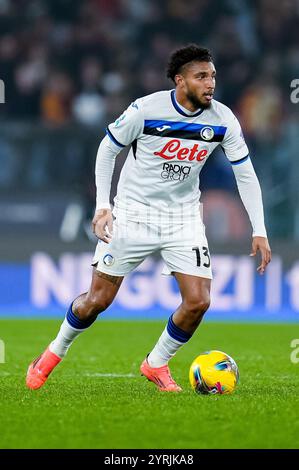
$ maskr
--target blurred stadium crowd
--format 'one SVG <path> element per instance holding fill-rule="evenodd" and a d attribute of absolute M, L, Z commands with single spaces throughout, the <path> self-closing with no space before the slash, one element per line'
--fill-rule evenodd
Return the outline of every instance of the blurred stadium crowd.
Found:
<path fill-rule="evenodd" d="M 107 123 L 115 119 L 132 100 L 155 91 L 174 87 L 165 77 L 166 60 L 172 50 L 186 43 L 193 42 L 209 47 L 214 55 L 217 72 L 217 89 L 216 98 L 231 107 L 240 119 L 263 190 L 268 227 L 272 236 L 299 239 L 299 166 L 297 162 L 299 143 L 299 104 L 291 103 L 291 80 L 299 77 L 299 3 L 295 0 L 225 0 L 221 1 L 197 0 L 40 0 L 0 0 L 0 78 L 5 82 L 5 104 L 0 105 L 1 130 L 0 135 L 0 160 L 3 170 L 0 179 L 0 189 L 2 193 L 13 188 L 41 190 L 71 185 L 87 199 L 91 209 L 93 202 L 93 168 L 97 146 Z M 232 207 L 235 196 L 235 186 L 230 168 L 220 151 L 212 158 L 202 180 L 202 187 L 209 192 L 211 205 L 221 200 L 225 190 L 227 207 Z"/>

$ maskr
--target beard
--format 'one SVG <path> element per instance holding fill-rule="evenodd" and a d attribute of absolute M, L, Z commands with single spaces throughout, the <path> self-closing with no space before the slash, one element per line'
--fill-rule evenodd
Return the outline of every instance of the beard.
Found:
<path fill-rule="evenodd" d="M 210 107 L 211 106 L 211 102 L 204 103 L 200 101 L 196 95 L 191 91 L 188 91 L 188 93 L 186 93 L 186 96 L 196 109 L 203 108 L 201 109 L 206 109 Z"/>

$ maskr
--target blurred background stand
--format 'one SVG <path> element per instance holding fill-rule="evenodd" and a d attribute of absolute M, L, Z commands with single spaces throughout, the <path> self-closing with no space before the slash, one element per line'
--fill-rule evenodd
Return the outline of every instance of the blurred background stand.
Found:
<path fill-rule="evenodd" d="M 298 159 L 299 137 L 299 105 L 291 100 L 291 82 L 299 76 L 299 9 L 296 0 L 269 1 L 226 0 L 211 2 L 207 0 L 116 0 L 0 0 L 0 79 L 5 88 L 5 103 L 0 104 L 0 253 L 3 272 L 7 271 L 7 263 L 27 263 L 30 278 L 31 261 L 37 251 L 43 251 L 57 261 L 66 253 L 93 253 L 96 241 L 90 227 L 95 205 L 94 165 L 98 146 L 103 137 L 107 123 L 115 120 L 132 101 L 141 96 L 163 89 L 171 89 L 174 85 L 165 78 L 166 63 L 171 52 L 178 47 L 193 42 L 209 47 L 214 57 L 217 71 L 216 99 L 231 107 L 240 120 L 253 162 L 262 187 L 267 229 L 274 251 L 278 250 L 284 273 L 281 278 L 287 299 L 291 295 L 287 286 L 297 277 L 293 274 L 287 277 L 286 271 L 296 265 L 299 243 L 299 170 Z M 230 164 L 221 150 L 217 149 L 209 158 L 202 172 L 200 185 L 204 207 L 204 216 L 211 253 L 241 255 L 250 251 L 251 227 L 239 197 Z M 126 157 L 127 150 L 123 150 L 117 160 L 112 184 L 111 203 L 115 194 L 119 174 Z"/>

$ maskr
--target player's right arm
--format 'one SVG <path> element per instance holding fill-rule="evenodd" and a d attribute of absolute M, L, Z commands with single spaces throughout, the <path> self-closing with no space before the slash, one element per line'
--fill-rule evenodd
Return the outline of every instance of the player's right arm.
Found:
<path fill-rule="evenodd" d="M 127 110 L 113 123 L 108 126 L 106 130 L 106 135 L 101 142 L 97 153 L 95 169 L 96 195 L 96 208 L 92 223 L 92 227 L 93 231 L 97 237 L 108 244 L 112 236 L 113 222 L 113 218 L 110 203 L 111 182 L 115 164 L 115 159 L 122 149 L 133 142 L 142 133 L 143 129 L 144 121 L 142 113 L 140 100 L 137 100 L 129 106 Z"/>

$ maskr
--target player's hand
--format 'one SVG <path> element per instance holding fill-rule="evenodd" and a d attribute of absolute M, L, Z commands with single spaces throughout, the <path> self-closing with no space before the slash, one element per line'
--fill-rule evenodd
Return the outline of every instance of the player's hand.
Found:
<path fill-rule="evenodd" d="M 261 253 L 261 259 L 262 257 L 261 263 L 257 270 L 261 275 L 264 274 L 265 270 L 267 266 L 271 260 L 271 249 L 267 238 L 265 237 L 255 236 L 254 238 L 253 236 L 252 247 L 252 252 L 250 256 L 256 256 L 258 249 Z"/>
<path fill-rule="evenodd" d="M 108 243 L 111 241 L 113 228 L 113 217 L 111 209 L 101 209 L 96 211 L 92 221 L 92 229 L 95 234 L 98 238 L 106 243 Z"/>

